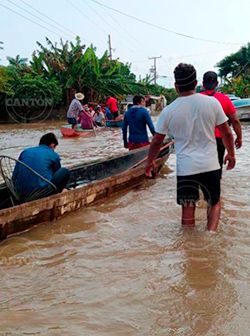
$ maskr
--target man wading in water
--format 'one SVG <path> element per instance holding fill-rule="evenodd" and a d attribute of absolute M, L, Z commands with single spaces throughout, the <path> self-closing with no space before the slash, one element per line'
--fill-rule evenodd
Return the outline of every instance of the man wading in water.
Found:
<path fill-rule="evenodd" d="M 235 146 L 238 150 L 242 145 L 242 134 L 241 125 L 239 120 L 234 106 L 228 96 L 220 92 L 215 91 L 218 85 L 217 74 L 212 71 L 207 71 L 203 76 L 203 86 L 205 90 L 202 94 L 216 98 L 220 103 L 225 113 L 229 120 L 232 125 L 237 137 L 235 141 Z M 225 146 L 224 146 L 220 132 L 218 128 L 215 128 L 215 134 L 217 145 L 218 156 L 219 162 L 221 168 L 220 170 L 220 174 L 222 177 L 222 170 L 225 151 Z"/>
<path fill-rule="evenodd" d="M 221 208 L 220 195 L 220 167 L 218 159 L 214 129 L 217 126 L 221 133 L 227 152 L 224 161 L 227 165 L 227 169 L 233 169 L 236 163 L 234 149 L 233 135 L 227 122 L 227 118 L 219 102 L 215 98 L 195 93 L 195 88 L 197 84 L 196 75 L 196 70 L 192 65 L 180 63 L 174 70 L 175 80 L 175 87 L 179 95 L 177 99 L 168 106 L 163 109 L 157 123 L 156 132 L 151 143 L 145 172 L 148 177 L 152 177 L 153 161 L 159 152 L 162 143 L 167 133 L 174 137 L 177 160 L 177 203 L 182 206 L 182 226 L 191 227 L 195 226 L 195 204 L 199 199 L 199 189 L 200 187 L 208 204 L 207 219 L 207 229 L 210 231 L 216 231 L 219 221 Z"/>

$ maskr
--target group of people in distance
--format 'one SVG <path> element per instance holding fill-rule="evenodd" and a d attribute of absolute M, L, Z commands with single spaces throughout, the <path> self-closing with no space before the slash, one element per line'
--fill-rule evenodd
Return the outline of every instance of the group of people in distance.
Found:
<path fill-rule="evenodd" d="M 176 165 L 177 185 L 177 203 L 182 206 L 182 225 L 186 227 L 195 227 L 195 213 L 196 203 L 199 199 L 199 190 L 202 190 L 204 197 L 208 204 L 207 217 L 207 230 L 216 231 L 219 221 L 221 208 L 220 195 L 220 186 L 223 163 L 227 165 L 227 169 L 233 169 L 236 163 L 235 150 L 242 146 L 242 135 L 241 126 L 236 114 L 235 108 L 227 96 L 216 91 L 218 82 L 216 73 L 211 71 L 206 72 L 203 77 L 204 92 L 196 93 L 197 80 L 195 68 L 189 64 L 180 63 L 174 70 L 175 86 L 179 96 L 176 100 L 162 110 L 155 129 L 149 112 L 145 107 L 145 97 L 138 95 L 134 97 L 132 106 L 125 112 L 122 130 L 124 147 L 130 150 L 149 145 L 149 152 L 145 169 L 146 177 L 152 177 L 154 169 L 154 161 L 158 154 L 162 143 L 166 135 L 174 137 L 177 161 Z M 58 142 L 54 134 L 48 133 L 41 138 L 39 146 L 24 150 L 18 159 L 27 164 L 56 185 L 57 192 L 61 192 L 67 184 L 69 177 L 69 170 L 61 168 L 59 155 L 54 152 Z M 16 187 L 20 193 L 29 192 L 33 189 L 45 188 L 47 183 L 39 181 L 38 177 L 32 177 L 22 171 L 22 167 L 18 164 L 15 169 L 13 177 Z M 78 92 L 70 105 L 67 115 L 69 123 L 74 127 L 77 123 L 77 117 L 81 118 L 81 113 L 85 113 L 86 109 L 80 102 L 85 96 Z M 113 119 L 118 117 L 118 105 L 115 98 L 109 96 L 106 105 L 109 109 Z M 236 134 L 236 141 L 227 121 L 230 121 Z M 153 137 L 150 144 L 147 131 L 147 125 Z M 92 118 L 92 123 L 102 123 L 101 118 L 97 120 Z M 99 105 L 95 114 L 100 115 L 101 111 L 97 113 Z"/>
<path fill-rule="evenodd" d="M 68 124 L 72 125 L 72 129 L 76 129 L 78 123 L 80 124 L 82 129 L 92 129 L 96 127 L 101 127 L 105 126 L 107 120 L 115 120 L 118 116 L 118 102 L 116 98 L 112 97 L 107 97 L 105 107 L 100 106 L 102 105 L 97 105 L 94 109 L 87 104 L 82 105 L 84 104 L 80 103 L 84 100 L 84 94 L 80 93 L 75 93 L 74 97 L 70 104 L 67 113 Z"/>

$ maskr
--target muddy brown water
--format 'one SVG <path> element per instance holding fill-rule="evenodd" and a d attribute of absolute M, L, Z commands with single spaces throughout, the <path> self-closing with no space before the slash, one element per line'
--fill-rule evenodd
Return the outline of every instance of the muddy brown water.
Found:
<path fill-rule="evenodd" d="M 19 235 L 10 238 L 0 244 L 0 335 L 58 335 L 115 336 L 120 335 L 205 336 L 250 336 L 250 181 L 249 176 L 250 154 L 250 124 L 243 124 L 244 147 L 237 152 L 237 165 L 235 169 L 224 173 L 222 187 L 222 197 L 223 205 L 221 222 L 217 234 L 209 234 L 205 229 L 205 208 L 201 206 L 197 212 L 197 227 L 193 230 L 183 230 L 180 226 L 180 209 L 175 203 L 175 157 L 172 155 L 162 173 L 155 181 L 146 181 L 142 186 L 96 205 L 69 215 L 54 223 L 45 223 Z M 103 158 L 123 151 L 120 130 L 113 130 L 89 139 L 62 139 L 57 129 L 58 125 L 39 124 L 32 126 L 1 126 L 1 153 L 17 156 L 24 147 L 35 145 L 44 131 L 55 131 L 59 137 L 60 145 L 58 149 L 64 165 Z"/>

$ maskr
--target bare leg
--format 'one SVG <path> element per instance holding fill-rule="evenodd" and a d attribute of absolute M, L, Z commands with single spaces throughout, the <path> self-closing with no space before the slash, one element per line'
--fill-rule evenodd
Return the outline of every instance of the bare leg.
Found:
<path fill-rule="evenodd" d="M 207 212 L 207 229 L 210 231 L 216 231 L 217 229 L 220 217 L 221 209 L 221 203 L 219 200 L 219 202 L 212 206 L 209 206 Z"/>
<path fill-rule="evenodd" d="M 76 130 L 77 126 L 77 124 L 72 124 L 72 129 L 75 130 Z"/>
<path fill-rule="evenodd" d="M 195 203 L 191 202 L 187 202 L 183 205 L 182 206 L 182 225 L 186 227 L 194 227 L 195 225 L 195 211 L 196 207 Z"/>

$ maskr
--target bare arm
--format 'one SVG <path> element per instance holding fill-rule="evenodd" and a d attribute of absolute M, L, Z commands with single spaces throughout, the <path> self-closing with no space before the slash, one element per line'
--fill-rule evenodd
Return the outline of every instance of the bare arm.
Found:
<path fill-rule="evenodd" d="M 237 137 L 235 141 L 235 145 L 238 150 L 242 145 L 242 132 L 241 125 L 236 113 L 235 113 L 228 116 L 232 124 L 232 125 Z"/>
<path fill-rule="evenodd" d="M 161 145 L 165 137 L 165 135 L 163 134 L 155 133 L 155 134 L 152 140 L 149 150 L 149 152 L 145 169 L 145 173 L 147 177 L 152 177 L 152 173 L 153 163 L 154 159 L 156 158 L 160 151 Z"/>
<path fill-rule="evenodd" d="M 220 132 L 221 132 L 223 143 L 227 150 L 227 153 L 224 160 L 224 164 L 226 164 L 228 161 L 227 169 L 233 169 L 234 167 L 236 162 L 235 155 L 234 147 L 233 136 L 232 132 L 227 122 L 217 126 L 218 127 Z"/>

